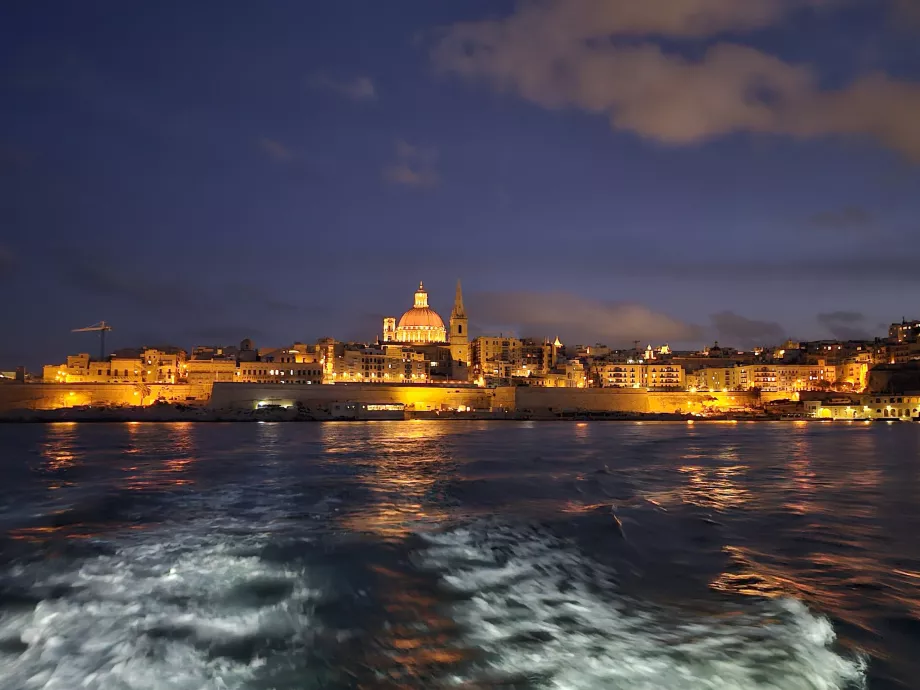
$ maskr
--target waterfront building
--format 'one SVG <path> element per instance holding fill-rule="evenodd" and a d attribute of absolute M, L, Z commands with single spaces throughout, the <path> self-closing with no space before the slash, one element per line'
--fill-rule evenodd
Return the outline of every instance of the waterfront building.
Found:
<path fill-rule="evenodd" d="M 494 363 L 502 362 L 512 366 L 521 361 L 521 352 L 522 342 L 518 338 L 499 336 L 479 336 L 471 343 L 471 361 L 474 379 L 489 378 L 495 369 Z"/>
<path fill-rule="evenodd" d="M 239 376 L 236 360 L 232 359 L 192 359 L 187 361 L 185 365 L 186 379 L 189 384 L 196 385 L 208 385 L 218 382 L 233 382 L 238 380 Z"/>
<path fill-rule="evenodd" d="M 889 343 L 916 343 L 920 338 L 920 321 L 916 320 L 907 321 L 905 318 L 899 323 L 892 323 L 889 328 L 888 339 Z"/>
<path fill-rule="evenodd" d="M 153 383 L 176 383 L 185 378 L 185 371 L 186 355 L 185 351 L 177 348 L 170 348 L 166 350 L 155 348 L 144 348 L 139 355 L 142 362 L 142 375 L 144 382 Z"/>
<path fill-rule="evenodd" d="M 323 345 L 307 345 L 303 343 L 297 342 L 290 346 L 283 348 L 265 348 L 258 351 L 257 361 L 281 363 L 283 364 L 300 363 L 313 363 L 322 362 L 324 358 Z"/>
<path fill-rule="evenodd" d="M 43 370 L 43 381 L 51 383 L 138 383 L 144 380 L 144 370 L 142 366 L 142 360 L 138 358 L 113 357 L 105 361 L 91 360 L 88 353 L 68 356 L 66 363 L 55 365 L 44 365 Z"/>
<path fill-rule="evenodd" d="M 821 360 L 813 364 L 796 364 L 766 363 L 729 367 L 707 367 L 688 373 L 686 386 L 692 389 L 715 391 L 728 391 L 758 389 L 765 392 L 784 392 L 789 393 L 812 390 L 832 390 L 838 383 L 838 367 Z M 858 376 L 859 370 L 854 366 L 853 374 Z"/>
<path fill-rule="evenodd" d="M 807 416 L 819 419 L 850 420 L 890 420 L 907 421 L 920 419 L 920 393 L 898 395 L 867 394 L 854 398 L 804 401 Z"/>
<path fill-rule="evenodd" d="M 253 362 L 240 362 L 238 366 L 238 374 L 233 380 L 244 383 L 312 384 L 321 384 L 323 380 L 323 365 L 318 362 L 290 362 L 257 361 Z"/>
<path fill-rule="evenodd" d="M 324 364 L 324 383 L 348 383 L 352 382 L 373 383 L 426 383 L 430 381 L 430 363 L 423 352 L 418 352 L 413 348 L 394 343 L 384 343 L 377 347 L 354 345 L 342 346 L 331 360 L 326 360 Z M 327 344 L 332 352 L 336 351 L 336 346 Z"/>
<path fill-rule="evenodd" d="M 681 366 L 665 362 L 653 363 L 646 362 L 638 363 L 604 362 L 606 363 L 595 363 L 591 368 L 593 385 L 601 387 L 618 388 L 677 389 L 683 388 L 685 384 L 685 375 Z"/>
<path fill-rule="evenodd" d="M 231 359 L 236 360 L 240 352 L 239 348 L 234 346 L 200 345 L 193 348 L 191 360 L 198 360 L 223 359 Z"/>

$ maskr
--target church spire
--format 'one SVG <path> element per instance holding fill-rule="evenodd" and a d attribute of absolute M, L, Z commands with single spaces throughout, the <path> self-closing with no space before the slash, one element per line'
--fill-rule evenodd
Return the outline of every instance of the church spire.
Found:
<path fill-rule="evenodd" d="M 461 283 L 459 279 L 458 279 L 455 296 L 454 306 L 451 314 L 451 318 L 466 318 L 465 310 L 463 302 Z"/>

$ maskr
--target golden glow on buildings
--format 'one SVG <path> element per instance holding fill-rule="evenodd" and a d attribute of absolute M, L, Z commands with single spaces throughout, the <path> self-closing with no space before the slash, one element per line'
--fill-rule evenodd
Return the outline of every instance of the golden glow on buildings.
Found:
<path fill-rule="evenodd" d="M 383 338 L 385 342 L 394 342 L 417 344 L 443 343 L 447 341 L 447 333 L 442 318 L 428 305 L 428 294 L 421 282 L 414 296 L 414 305 L 401 316 L 397 326 L 393 327 L 394 320 L 392 316 L 384 319 L 384 327 Z"/>

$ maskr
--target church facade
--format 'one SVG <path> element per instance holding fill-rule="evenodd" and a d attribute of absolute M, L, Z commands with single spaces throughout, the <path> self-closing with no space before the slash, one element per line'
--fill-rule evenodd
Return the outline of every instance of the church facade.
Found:
<path fill-rule="evenodd" d="M 427 293 L 421 281 L 415 293 L 413 306 L 402 315 L 397 322 L 396 317 L 384 317 L 382 339 L 384 344 L 401 344 L 426 353 L 427 357 L 441 369 L 449 369 L 449 373 L 445 372 L 445 377 L 453 381 L 467 381 L 469 377 L 470 347 L 467 318 L 463 302 L 461 285 L 458 281 L 448 330 L 439 314 L 429 306 Z"/>

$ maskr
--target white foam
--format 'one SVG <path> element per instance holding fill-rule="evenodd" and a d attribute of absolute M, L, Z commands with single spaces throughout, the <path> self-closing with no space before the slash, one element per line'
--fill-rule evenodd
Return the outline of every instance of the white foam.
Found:
<path fill-rule="evenodd" d="M 455 605 L 454 616 L 465 630 L 463 642 L 485 649 L 489 659 L 466 679 L 473 682 L 494 676 L 538 678 L 540 687 L 564 689 L 694 690 L 838 690 L 865 687 L 865 662 L 847 657 L 832 649 L 835 635 L 829 620 L 811 613 L 802 603 L 792 600 L 761 601 L 746 599 L 725 616 L 699 615 L 632 600 L 618 594 L 614 574 L 562 542 L 536 532 L 520 531 L 489 524 L 426 537 L 432 545 L 421 553 L 421 565 L 438 572 L 447 586 L 467 596 Z"/>
<path fill-rule="evenodd" d="M 19 569 L 18 576 L 38 589 L 65 586 L 71 589 L 61 597 L 40 601 L 32 610 L 0 615 L 0 640 L 22 644 L 22 652 L 0 652 L 0 690 L 158 690 L 227 690 L 246 686 L 266 660 L 259 654 L 214 654 L 214 646 L 254 643 L 269 639 L 295 648 L 309 635 L 308 603 L 317 595 L 305 585 L 305 573 L 264 562 L 255 556 L 241 555 L 239 549 L 258 546 L 255 541 L 209 535 L 206 529 L 181 535 L 150 536 L 133 545 L 125 545 L 112 555 L 98 556 L 73 566 L 72 570 L 49 574 L 39 570 Z M 264 599 L 239 600 L 240 593 L 265 584 L 275 593 Z"/>

